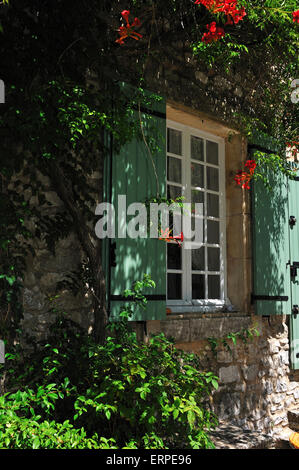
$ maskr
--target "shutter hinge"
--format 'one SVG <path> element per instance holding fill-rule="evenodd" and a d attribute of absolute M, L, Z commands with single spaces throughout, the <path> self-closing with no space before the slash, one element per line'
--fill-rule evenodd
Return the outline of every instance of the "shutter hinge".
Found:
<path fill-rule="evenodd" d="M 297 305 L 293 305 L 292 312 L 292 316 L 293 314 L 295 319 L 296 319 L 298 314 L 299 314 L 299 306 Z"/>
<path fill-rule="evenodd" d="M 278 296 L 264 295 L 258 295 L 252 294 L 251 298 L 252 302 L 252 303 L 256 301 L 283 301 L 285 302 L 289 300 L 289 298 L 288 296 L 284 296 L 276 295 Z"/>
<path fill-rule="evenodd" d="M 289 221 L 289 225 L 292 227 L 296 225 L 297 221 L 295 216 L 290 216 Z"/>
<path fill-rule="evenodd" d="M 294 263 L 290 265 L 290 270 L 291 278 L 293 279 L 297 277 L 297 270 L 299 267 L 299 262 L 292 262 Z"/>

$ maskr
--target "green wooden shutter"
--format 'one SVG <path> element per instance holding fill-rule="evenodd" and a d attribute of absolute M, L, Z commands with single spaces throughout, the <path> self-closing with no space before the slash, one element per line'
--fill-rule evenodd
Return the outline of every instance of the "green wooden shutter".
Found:
<path fill-rule="evenodd" d="M 156 289 L 147 289 L 145 293 L 148 303 L 145 311 L 141 307 L 137 307 L 131 320 L 138 321 L 162 319 L 166 317 L 166 244 L 157 239 L 145 238 L 119 238 L 117 230 L 118 210 L 118 196 L 125 195 L 127 208 L 132 202 L 143 202 L 148 198 L 156 196 L 158 191 L 161 197 L 166 196 L 166 105 L 165 100 L 161 99 L 149 108 L 141 108 L 142 125 L 147 141 L 151 138 L 151 129 L 155 129 L 155 137 L 157 141 L 157 146 L 151 157 L 144 140 L 134 140 L 123 147 L 118 155 L 112 155 L 112 165 L 110 170 L 112 174 L 106 177 L 111 180 L 111 201 L 116 210 L 116 239 L 110 241 L 110 250 L 106 248 L 106 253 L 115 247 L 114 259 L 115 263 L 111 263 L 111 256 L 108 262 L 108 281 L 110 320 L 118 319 L 120 308 L 125 304 L 125 300 L 122 296 L 124 290 L 130 288 L 134 282 L 142 279 L 144 274 L 149 274 L 156 284 Z M 135 119 L 139 121 L 139 110 L 135 111 Z M 125 218 L 121 217 L 121 224 L 125 225 Z M 127 215 L 127 222 L 133 217 Z M 109 173 L 108 167 L 105 175 Z"/>
<path fill-rule="evenodd" d="M 252 225 L 253 259 L 253 293 L 252 298 L 255 304 L 255 311 L 256 315 L 291 314 L 291 306 L 290 265 L 290 249 L 288 215 L 288 181 L 284 175 L 270 175 L 269 177 L 273 191 L 267 191 L 261 181 L 254 181 L 252 195 L 252 209 L 253 221 Z M 249 145 L 251 159 L 254 158 L 255 149 L 270 152 L 276 150 L 272 142 L 263 138 L 258 140 L 255 135 L 255 141 Z"/>
<path fill-rule="evenodd" d="M 299 179 L 298 177 L 294 180 L 289 179 L 289 218 L 295 217 L 296 221 L 295 223 L 289 225 L 290 241 L 290 254 L 291 266 L 295 263 L 299 263 Z M 299 268 L 297 269 L 298 276 L 291 278 L 291 297 L 292 313 L 290 319 L 290 335 L 291 357 L 291 365 L 293 369 L 299 369 L 299 313 L 297 313 L 297 308 L 299 308 Z"/>

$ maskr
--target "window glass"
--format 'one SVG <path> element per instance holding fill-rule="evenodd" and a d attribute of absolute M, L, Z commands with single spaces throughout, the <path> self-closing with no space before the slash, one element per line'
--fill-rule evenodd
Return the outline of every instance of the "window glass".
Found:
<path fill-rule="evenodd" d="M 205 275 L 199 274 L 193 274 L 192 277 L 192 298 L 195 299 L 205 299 Z"/>
<path fill-rule="evenodd" d="M 182 155 L 182 132 L 180 131 L 168 128 L 167 131 L 167 151 L 174 154 L 178 155 Z"/>
<path fill-rule="evenodd" d="M 199 160 L 200 161 L 204 161 L 204 140 L 201 138 L 193 136 L 191 136 L 191 159 Z"/>
<path fill-rule="evenodd" d="M 182 191 L 181 187 L 176 186 L 168 185 L 167 190 L 167 198 L 170 199 L 174 200 L 178 197 L 181 197 L 182 193 Z"/>
<path fill-rule="evenodd" d="M 172 182 L 177 183 L 181 183 L 182 177 L 181 164 L 181 160 L 177 158 L 171 157 L 168 156 L 167 163 L 167 179 Z"/>
<path fill-rule="evenodd" d="M 182 299 L 182 275 L 180 274 L 172 273 L 168 273 L 167 280 L 167 298 L 170 300 L 177 300 Z"/>
<path fill-rule="evenodd" d="M 206 159 L 207 163 L 217 165 L 219 164 L 218 159 L 218 144 L 207 140 L 206 143 L 206 155 L 207 155 Z"/>
<path fill-rule="evenodd" d="M 211 167 L 207 167 L 207 189 L 215 191 L 219 191 L 219 172 L 218 168 Z"/>
<path fill-rule="evenodd" d="M 220 276 L 213 275 L 209 275 L 208 278 L 208 295 L 209 299 L 220 299 Z"/>
<path fill-rule="evenodd" d="M 205 247 L 203 246 L 197 249 L 192 249 L 192 270 L 200 271 L 204 271 L 205 269 Z"/>
<path fill-rule="evenodd" d="M 182 300 L 190 303 L 196 300 L 202 300 L 203 302 L 223 299 L 225 294 L 223 290 L 223 250 L 224 236 L 221 231 L 225 215 L 220 212 L 220 192 L 222 183 L 219 153 L 220 145 L 200 135 L 192 135 L 196 132 L 183 126 L 182 130 L 168 129 L 167 134 L 167 181 L 167 198 L 175 200 L 184 195 L 182 203 L 191 203 L 191 231 L 197 230 L 196 236 L 190 234 L 192 241 L 196 243 L 191 249 L 184 249 L 184 245 L 188 239 L 188 223 L 183 229 L 179 228 L 177 234 L 184 230 L 184 242 L 182 246 L 171 242 L 167 243 L 167 266 L 168 300 Z M 195 214 L 195 203 L 201 203 L 200 213 Z M 169 227 L 173 229 L 173 217 L 170 213 L 169 222 Z"/>
<path fill-rule="evenodd" d="M 180 246 L 177 244 L 172 243 L 168 243 L 167 246 L 167 265 L 168 269 L 176 269 L 180 270 L 182 268 L 181 263 L 182 259 L 181 253 L 182 255 L 182 250 Z"/>
<path fill-rule="evenodd" d="M 208 271 L 219 271 L 220 269 L 220 252 L 219 248 L 214 248 L 208 247 Z"/>
<path fill-rule="evenodd" d="M 207 215 L 213 217 L 219 218 L 219 196 L 214 194 L 208 193 L 207 196 Z"/>
<path fill-rule="evenodd" d="M 217 221 L 208 220 L 207 223 L 207 243 L 210 244 L 219 244 L 220 239 L 219 235 L 219 231 L 220 227 L 219 226 L 219 222 Z"/>
<path fill-rule="evenodd" d="M 193 163 L 191 163 L 191 185 L 195 187 L 199 187 L 203 188 L 204 186 L 204 166 L 199 164 Z"/>

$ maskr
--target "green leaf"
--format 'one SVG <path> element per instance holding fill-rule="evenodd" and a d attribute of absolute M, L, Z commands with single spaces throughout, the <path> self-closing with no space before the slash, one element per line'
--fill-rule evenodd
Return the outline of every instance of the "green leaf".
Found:
<path fill-rule="evenodd" d="M 33 444 L 33 449 L 38 449 L 40 446 L 40 441 L 38 437 L 36 437 L 35 439 L 34 437 Z"/>

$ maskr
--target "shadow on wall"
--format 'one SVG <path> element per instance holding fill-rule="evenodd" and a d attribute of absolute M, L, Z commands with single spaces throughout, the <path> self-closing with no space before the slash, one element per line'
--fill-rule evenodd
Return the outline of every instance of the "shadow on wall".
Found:
<path fill-rule="evenodd" d="M 254 261 L 254 295 L 281 296 L 289 296 L 289 301 L 258 301 L 256 305 L 256 314 L 260 315 L 281 314 L 286 314 L 290 313 L 290 269 L 288 263 L 289 259 L 288 191 L 287 180 L 283 175 L 271 174 L 269 178 L 273 190 L 267 190 L 261 181 L 255 182 L 253 194 L 253 212 L 254 216 L 253 233 Z"/>

